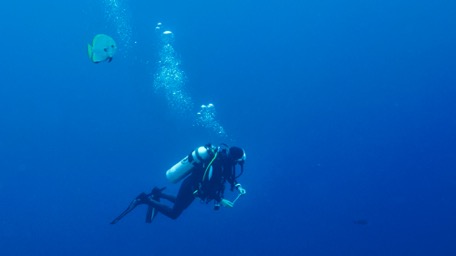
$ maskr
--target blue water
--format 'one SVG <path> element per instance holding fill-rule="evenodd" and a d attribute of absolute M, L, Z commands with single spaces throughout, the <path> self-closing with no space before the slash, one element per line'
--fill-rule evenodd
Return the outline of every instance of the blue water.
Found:
<path fill-rule="evenodd" d="M 456 255 L 456 1 L 395 0 L 373 1 L 296 0 L 274 1 L 243 0 L 221 1 L 133 1 L 121 0 L 41 1 L 5 1 L 0 9 L 0 255 L 219 255 Z M 247 156 L 244 175 L 239 180 L 248 191 L 232 209 L 213 211 L 212 206 L 196 202 L 175 222 L 160 215 L 151 224 L 144 223 L 145 208 L 140 207 L 115 225 L 108 224 L 136 195 L 157 185 L 167 185 L 169 192 L 176 192 L 179 186 L 167 183 L 164 172 L 196 147 L 209 142 L 225 142 L 246 148 Z M 179 71 L 183 73 L 182 88 L 191 98 L 190 109 L 178 112 L 164 91 L 156 90 L 154 80 L 160 66 L 161 34 L 154 29 L 158 21 L 174 33 L 173 47 Z M 110 34 L 118 43 L 118 52 L 111 63 L 92 64 L 87 57 L 87 45 L 97 33 Z M 215 120 L 227 132 L 223 136 L 204 126 L 194 125 L 199 105 L 213 103 L 217 110 Z"/>

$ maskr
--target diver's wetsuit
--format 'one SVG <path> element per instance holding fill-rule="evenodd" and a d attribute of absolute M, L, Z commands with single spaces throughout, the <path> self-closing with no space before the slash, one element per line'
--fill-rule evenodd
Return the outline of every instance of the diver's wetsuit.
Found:
<path fill-rule="evenodd" d="M 164 204 L 152 199 L 147 203 L 156 209 L 156 210 L 172 219 L 177 219 L 184 210 L 192 203 L 195 198 L 193 194 L 195 185 L 198 181 L 195 179 L 194 175 L 191 175 L 185 179 L 182 184 L 176 197 L 167 194 L 161 193 L 160 197 L 168 200 L 174 203 L 173 207 Z"/>
<path fill-rule="evenodd" d="M 223 156 L 212 163 L 213 170 L 211 179 L 206 181 L 202 182 L 205 168 L 195 168 L 191 175 L 189 176 L 183 181 L 176 197 L 162 193 L 160 194 L 160 198 L 164 198 L 174 203 L 173 208 L 169 206 L 151 198 L 148 202 L 149 205 L 153 207 L 159 212 L 172 219 L 177 219 L 180 215 L 194 200 L 197 197 L 206 202 L 214 200 L 219 203 L 223 196 L 223 192 L 225 188 L 224 184 L 227 180 L 232 186 L 236 183 L 232 173 L 231 174 L 232 165 L 223 160 Z"/>

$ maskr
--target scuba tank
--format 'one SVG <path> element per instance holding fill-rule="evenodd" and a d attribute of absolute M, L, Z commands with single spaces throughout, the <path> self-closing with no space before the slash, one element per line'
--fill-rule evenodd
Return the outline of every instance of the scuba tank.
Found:
<path fill-rule="evenodd" d="M 196 165 L 208 160 L 213 156 L 213 148 L 209 146 L 208 147 L 202 146 L 194 150 L 187 156 L 177 163 L 166 172 L 166 176 L 169 181 L 173 183 L 177 183 L 188 175 Z"/>

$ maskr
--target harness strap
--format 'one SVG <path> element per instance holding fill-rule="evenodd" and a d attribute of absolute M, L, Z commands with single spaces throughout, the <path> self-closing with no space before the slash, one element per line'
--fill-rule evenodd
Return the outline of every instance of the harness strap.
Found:
<path fill-rule="evenodd" d="M 203 183 L 206 178 L 208 171 L 212 165 L 212 164 L 216 158 L 218 154 L 218 151 L 217 151 L 212 159 L 206 168 L 206 169 L 203 176 L 202 181 Z"/>

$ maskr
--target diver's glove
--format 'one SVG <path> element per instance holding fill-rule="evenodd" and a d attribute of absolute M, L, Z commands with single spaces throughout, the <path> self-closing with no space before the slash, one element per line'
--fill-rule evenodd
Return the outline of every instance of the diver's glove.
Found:
<path fill-rule="evenodd" d="M 221 205 L 225 207 L 232 208 L 233 208 L 234 204 L 234 203 L 228 200 L 224 199 L 223 198 L 220 202 Z"/>
<path fill-rule="evenodd" d="M 242 187 L 240 183 L 237 183 L 235 186 L 237 190 L 238 190 L 241 195 L 242 195 L 246 194 L 246 190 Z"/>

